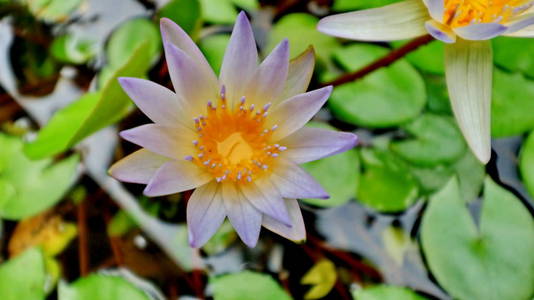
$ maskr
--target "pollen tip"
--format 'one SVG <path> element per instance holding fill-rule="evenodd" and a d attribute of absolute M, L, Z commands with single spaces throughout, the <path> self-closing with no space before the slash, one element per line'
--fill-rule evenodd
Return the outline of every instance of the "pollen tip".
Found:
<path fill-rule="evenodd" d="M 193 160 L 193 156 L 189 155 L 187 156 L 185 156 L 184 159 L 188 161 L 192 161 Z"/>

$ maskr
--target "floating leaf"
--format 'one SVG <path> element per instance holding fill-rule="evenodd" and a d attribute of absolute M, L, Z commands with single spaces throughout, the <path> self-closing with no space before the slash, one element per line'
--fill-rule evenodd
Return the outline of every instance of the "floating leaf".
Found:
<path fill-rule="evenodd" d="M 290 49 L 290 57 L 296 57 L 304 51 L 311 45 L 314 49 L 319 59 L 325 62 L 329 59 L 333 51 L 341 44 L 334 38 L 319 32 L 315 29 L 319 20 L 315 17 L 309 14 L 303 13 L 292 13 L 281 18 L 273 27 L 266 50 L 269 51 L 273 49 L 279 42 L 286 38 L 288 39 L 291 46 Z"/>
<path fill-rule="evenodd" d="M 10 239 L 8 249 L 11 256 L 15 256 L 31 247 L 40 246 L 46 256 L 54 256 L 62 252 L 77 235 L 77 228 L 75 224 L 69 222 L 65 222 L 59 215 L 53 215 L 51 210 L 28 219 L 26 219 L 18 223 Z"/>
<path fill-rule="evenodd" d="M 534 41 L 530 39 L 523 39 L 511 37 L 496 37 L 498 38 L 492 39 L 494 58 L 496 65 L 510 71 L 517 72 L 521 72 L 529 77 L 534 78 L 534 59 L 531 54 L 534 52 Z"/>
<path fill-rule="evenodd" d="M 444 74 L 445 70 L 444 53 L 444 43 L 440 41 L 434 41 L 426 45 L 421 46 L 416 50 L 407 54 L 406 57 L 409 62 L 420 70 L 433 74 Z M 393 42 L 392 45 L 397 48 L 403 46 L 410 41 L 399 41 L 397 42 Z"/>
<path fill-rule="evenodd" d="M 353 298 L 356 300 L 422 300 L 427 299 L 419 295 L 409 289 L 404 287 L 384 285 L 379 285 L 371 287 L 368 288 L 355 290 L 353 293 Z"/>
<path fill-rule="evenodd" d="M 150 299 L 145 293 L 123 278 L 118 276 L 112 276 L 92 274 L 86 277 L 79 279 L 75 282 L 69 285 L 65 283 L 60 283 L 58 291 L 58 300 L 115 300 L 119 299 L 138 300 L 148 300 Z"/>
<path fill-rule="evenodd" d="M 443 163 L 449 163 L 457 160 L 466 150 L 466 146 L 462 136 L 459 130 L 451 117 L 447 117 L 431 114 L 425 114 L 413 121 L 402 127 L 415 138 L 406 140 L 396 141 L 391 144 L 391 149 L 401 157 L 414 164 L 424 166 L 434 166 Z"/>
<path fill-rule="evenodd" d="M 307 163 L 301 166 L 316 179 L 325 189 L 330 195 L 330 199 L 302 199 L 304 202 L 322 207 L 328 207 L 341 205 L 355 197 L 358 185 L 360 174 L 360 165 L 359 156 L 356 150 L 352 149 L 342 153 L 315 161 Z M 336 130 L 332 127 L 323 123 L 311 122 L 307 126 Z"/>
<path fill-rule="evenodd" d="M 234 229 L 228 220 L 222 224 L 218 230 L 202 248 L 208 255 L 214 255 L 223 251 L 227 249 L 229 245 L 233 243 L 237 239 L 237 235 Z"/>
<path fill-rule="evenodd" d="M 8 219 L 16 220 L 31 216 L 45 210 L 60 201 L 71 185 L 73 176 L 78 165 L 79 159 L 78 155 L 73 155 L 57 163 L 53 163 L 51 159 L 45 159 L 37 161 L 29 160 L 22 151 L 23 147 L 23 143 L 19 138 L 10 136 L 0 133 L 0 178 L 0 217 Z"/>
<path fill-rule="evenodd" d="M 36 139 L 32 142 L 25 145 L 24 150 L 29 157 L 35 159 L 46 157 L 59 153 L 68 149 L 95 132 L 118 121 L 122 118 L 130 111 L 133 106 L 129 98 L 124 92 L 115 78 L 126 76 L 138 77 L 143 75 L 146 70 L 146 65 L 138 62 L 146 61 L 150 59 L 150 53 L 148 49 L 148 43 L 143 43 L 134 53 L 122 67 L 118 69 L 101 91 L 94 93 L 89 93 L 84 95 L 78 100 L 57 112 L 45 127 L 41 129 Z"/>
<path fill-rule="evenodd" d="M 96 51 L 95 45 L 90 41 L 81 39 L 74 35 L 67 34 L 55 38 L 50 47 L 50 51 L 53 56 L 60 61 L 67 63 L 78 64 L 82 64 L 86 62 L 94 56 Z"/>
<path fill-rule="evenodd" d="M 191 36 L 195 36 L 202 23 L 201 14 L 201 9 L 199 0 L 172 0 L 159 9 L 158 14 L 159 18 L 168 18 L 176 23 L 185 31 Z"/>
<path fill-rule="evenodd" d="M 7 261 L 0 265 L 0 294 L 3 300 L 45 300 L 45 289 L 46 277 L 44 258 L 42 253 L 35 248 L 31 248 L 18 256 Z"/>
<path fill-rule="evenodd" d="M 397 2 L 401 1 L 403 0 L 334 0 L 334 3 L 332 9 L 337 12 L 349 11 L 380 7 Z"/>
<path fill-rule="evenodd" d="M 326 259 L 323 259 L 318 262 L 303 276 L 301 280 L 301 284 L 310 285 L 314 286 L 305 294 L 304 299 L 319 299 L 327 295 L 331 291 L 335 284 L 337 279 L 337 275 L 335 265 L 331 261 Z"/>
<path fill-rule="evenodd" d="M 357 195 L 357 200 L 369 207 L 382 212 L 393 212 L 402 211 L 414 203 L 418 196 L 418 187 L 417 182 L 409 171 L 408 167 L 388 152 L 383 152 L 376 150 L 367 150 L 363 149 L 362 153 L 364 164 L 364 172 L 361 177 Z"/>
<path fill-rule="evenodd" d="M 409 63 L 401 59 L 389 67 L 380 69 L 357 81 L 339 86 L 335 89 L 329 101 L 329 106 L 333 113 L 341 120 L 359 126 L 382 128 L 402 124 L 416 117 L 424 107 L 426 100 L 426 91 L 423 79 L 420 75 Z M 347 71 L 354 71 L 387 54 L 389 50 L 375 45 L 365 44 L 354 44 L 335 51 L 334 56 L 341 66 Z"/>
<path fill-rule="evenodd" d="M 492 120 L 492 136 L 497 137 L 503 137 L 519 135 L 534 129 L 534 100 L 534 81 L 528 80 L 520 74 L 510 74 L 496 69 L 494 73 L 494 78 L 491 122 Z"/>
<path fill-rule="evenodd" d="M 209 278 L 209 283 L 213 292 L 215 300 L 247 300 L 251 299 L 260 300 L 271 300 L 275 299 L 280 300 L 285 300 L 292 299 L 272 277 L 268 275 L 249 271 L 244 271 L 242 272 Z"/>
<path fill-rule="evenodd" d="M 72 12 L 77 9 L 82 2 L 82 0 L 25 0 L 31 13 L 38 18 L 50 22 L 65 21 Z"/>
<path fill-rule="evenodd" d="M 432 75 L 428 74 L 424 77 L 426 86 L 427 94 L 427 107 L 429 111 L 434 113 L 452 115 L 452 110 L 449 98 L 445 77 L 440 75 Z"/>
<path fill-rule="evenodd" d="M 530 134 L 524 143 L 521 150 L 519 165 L 523 181 L 528 191 L 533 198 L 534 196 L 534 131 L 530 133 Z"/>
<path fill-rule="evenodd" d="M 529 212 L 514 195 L 487 179 L 485 183 L 484 199 L 479 222 L 475 222 L 469 212 L 462 197 L 456 180 L 452 180 L 438 193 L 431 199 L 422 221 L 421 230 L 422 246 L 431 271 L 438 281 L 450 294 L 453 299 L 526 299 L 531 297 L 534 291 L 534 275 L 534 222 Z"/>
<path fill-rule="evenodd" d="M 202 39 L 199 44 L 200 49 L 201 49 L 210 65 L 218 75 L 222 62 L 226 48 L 229 42 L 230 35 L 226 34 L 215 34 Z"/>
<path fill-rule="evenodd" d="M 233 24 L 237 16 L 237 12 L 236 5 L 244 9 L 251 10 L 255 10 L 259 7 L 258 0 L 200 0 L 202 10 L 202 14 L 205 20 L 212 23 L 221 24 Z"/>

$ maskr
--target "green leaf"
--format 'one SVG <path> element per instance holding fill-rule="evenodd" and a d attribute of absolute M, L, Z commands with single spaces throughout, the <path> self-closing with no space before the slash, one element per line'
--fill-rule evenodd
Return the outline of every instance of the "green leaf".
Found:
<path fill-rule="evenodd" d="M 426 45 L 421 46 L 416 50 L 407 54 L 406 57 L 408 61 L 420 70 L 433 74 L 444 74 L 445 70 L 444 53 L 444 43 L 440 41 L 434 41 Z M 399 48 L 409 42 L 409 40 L 405 41 L 392 42 L 392 44 L 395 48 Z"/>
<path fill-rule="evenodd" d="M 421 235 L 423 249 L 431 271 L 438 281 L 454 299 L 528 299 L 534 294 L 534 258 L 534 222 L 529 212 L 515 196 L 497 185 L 488 178 L 485 183 L 484 199 L 478 226 L 470 214 L 461 196 L 457 182 L 453 179 L 438 193 L 432 198 L 422 220 Z"/>
<path fill-rule="evenodd" d="M 332 52 L 341 44 L 334 38 L 319 32 L 315 29 L 319 20 L 315 17 L 309 14 L 303 13 L 292 13 L 283 17 L 274 25 L 270 34 L 268 46 L 265 48 L 269 52 L 280 42 L 286 38 L 289 40 L 290 46 L 290 57 L 296 57 L 304 51 L 311 45 L 313 46 L 317 56 L 317 58 L 325 62 L 330 59 Z"/>
<path fill-rule="evenodd" d="M 215 300 L 247 300 L 251 299 L 258 300 L 285 300 L 292 299 L 272 277 L 266 274 L 248 271 L 242 271 L 242 272 L 215 277 L 210 278 L 209 283 L 213 292 Z"/>
<path fill-rule="evenodd" d="M 202 23 L 201 14 L 201 8 L 199 0 L 171 0 L 158 11 L 159 18 L 168 18 L 175 22 L 185 31 L 191 36 L 195 36 Z"/>
<path fill-rule="evenodd" d="M 96 47 L 91 41 L 85 40 L 80 39 L 73 35 L 67 34 L 55 38 L 50 47 L 51 55 L 60 61 L 67 63 L 78 64 L 82 64 L 86 62 L 94 56 L 96 51 Z"/>
<path fill-rule="evenodd" d="M 230 222 L 227 219 L 220 227 L 218 230 L 202 248 L 208 255 L 214 255 L 223 251 L 227 249 L 229 245 L 233 243 L 237 239 L 237 235 L 235 231 Z"/>
<path fill-rule="evenodd" d="M 419 295 L 409 289 L 404 287 L 385 285 L 378 285 L 368 288 L 355 290 L 353 293 L 353 298 L 356 300 L 422 300 L 427 299 Z"/>
<path fill-rule="evenodd" d="M 78 155 L 73 155 L 57 163 L 53 163 L 51 159 L 46 159 L 35 161 L 28 159 L 22 151 L 23 147 L 23 143 L 19 138 L 10 136 L 0 133 L 0 172 L 0 218 L 16 220 L 28 217 L 36 214 L 47 209 L 60 201 L 72 184 L 72 178 L 78 165 L 79 159 Z"/>
<path fill-rule="evenodd" d="M 522 178 L 525 185 L 528 191 L 533 198 L 534 196 L 534 131 L 530 133 L 530 134 L 524 143 L 522 147 L 520 155 L 519 166 Z"/>
<path fill-rule="evenodd" d="M 534 57 L 531 56 L 534 51 L 534 40 L 530 39 L 523 39 L 511 37 L 496 37 L 498 38 L 492 39 L 494 58 L 496 65 L 510 71 L 517 72 L 521 72 L 529 77 L 534 78 Z"/>
<path fill-rule="evenodd" d="M 403 127 L 414 138 L 400 141 L 396 141 L 391 144 L 391 149 L 403 158 L 411 163 L 422 166 L 434 166 L 443 163 L 449 163 L 457 160 L 466 151 L 466 145 L 460 132 L 452 118 L 431 114 L 425 114 Z"/>
<path fill-rule="evenodd" d="M 237 10 L 235 5 L 248 10 L 255 10 L 259 7 L 258 0 L 200 0 L 202 10 L 202 14 L 205 20 L 212 23 L 221 24 L 233 24 L 237 16 Z"/>
<path fill-rule="evenodd" d="M 230 34 L 215 34 L 207 37 L 200 40 L 199 46 L 213 70 L 218 74 L 220 70 L 227 45 L 228 45 L 230 38 Z"/>
<path fill-rule="evenodd" d="M 426 89 L 421 75 L 408 63 L 404 60 L 400 60 L 388 67 L 380 69 L 357 81 L 339 86 L 335 89 L 329 101 L 329 106 L 336 117 L 343 121 L 360 126 L 378 128 L 395 126 L 411 120 L 417 116 L 425 106 L 426 98 Z M 334 56 L 341 66 L 347 71 L 351 72 L 359 69 L 387 54 L 389 50 L 375 45 L 367 44 L 354 44 L 335 51 Z"/>
<path fill-rule="evenodd" d="M 313 285 L 311 289 L 305 294 L 304 299 L 319 299 L 324 297 L 331 291 L 335 284 L 337 279 L 337 275 L 335 266 L 329 259 L 323 259 L 318 262 L 303 276 L 301 280 L 301 284 Z"/>
<path fill-rule="evenodd" d="M 149 20 L 142 18 L 135 18 L 127 21 L 112 33 L 106 48 L 106 55 L 108 60 L 108 64 L 116 68 L 123 66 L 132 56 L 135 51 L 144 43 L 148 43 L 148 59 L 145 61 L 138 61 L 137 63 L 147 64 L 153 61 L 161 53 L 161 39 L 157 26 Z"/>
<path fill-rule="evenodd" d="M 0 295 L 2 295 L 2 300 L 36 300 L 45 299 L 45 293 L 46 275 L 43 255 L 39 249 L 31 248 L 23 253 L 7 261 L 0 265 Z"/>
<path fill-rule="evenodd" d="M 31 13 L 37 18 L 49 22 L 53 22 L 64 21 L 68 18 L 69 14 L 78 8 L 82 2 L 82 0 L 25 0 Z"/>
<path fill-rule="evenodd" d="M 333 11 L 340 12 L 358 10 L 364 9 L 381 7 L 390 4 L 401 1 L 402 0 L 335 0 L 332 9 Z"/>
<path fill-rule="evenodd" d="M 127 212 L 123 210 L 119 210 L 112 219 L 109 223 L 107 227 L 107 231 L 110 236 L 120 236 L 125 234 L 132 229 L 137 227 L 137 225 L 133 219 L 129 216 Z"/>
<path fill-rule="evenodd" d="M 434 113 L 452 115 L 452 110 L 449 98 L 445 77 L 440 75 L 433 75 L 427 74 L 424 77 L 426 86 L 427 94 L 427 107 L 429 111 Z"/>
<path fill-rule="evenodd" d="M 45 127 L 41 129 L 35 141 L 25 144 L 24 151 L 31 158 L 36 159 L 45 157 L 59 153 L 68 149 L 95 132 L 120 120 L 130 111 L 133 106 L 129 98 L 124 92 L 116 79 L 123 76 L 140 77 L 146 72 L 146 65 L 139 63 L 150 59 L 149 44 L 145 43 L 139 47 L 123 66 L 116 71 L 101 91 L 94 93 L 90 93 L 86 94 L 76 101 L 64 108 L 58 111 Z"/>
<path fill-rule="evenodd" d="M 418 195 L 418 187 L 416 179 L 410 173 L 408 167 L 389 152 L 385 152 L 377 150 L 371 150 L 365 149 L 361 151 L 364 162 L 364 172 L 361 177 L 357 195 L 357 200 L 369 207 L 381 212 L 397 212 L 405 209 L 414 203 Z"/>
<path fill-rule="evenodd" d="M 137 288 L 131 283 L 121 277 L 116 276 L 112 276 L 92 274 L 87 277 L 79 279 L 72 284 L 60 283 L 58 291 L 58 300 L 115 300 L 119 299 L 138 300 L 149 300 L 150 298 L 141 290 Z"/>
<path fill-rule="evenodd" d="M 492 119 L 492 136 L 497 137 L 503 137 L 519 135 L 534 129 L 534 100 L 534 81 L 528 80 L 520 74 L 511 74 L 495 69 L 494 76 L 492 107 Z"/>
<path fill-rule="evenodd" d="M 304 202 L 322 207 L 329 207 L 342 205 L 351 199 L 355 197 L 358 185 L 360 174 L 360 165 L 359 156 L 356 150 L 352 149 L 345 152 L 329 157 L 303 164 L 302 167 L 316 179 L 325 189 L 330 195 L 330 199 L 302 199 Z M 311 122 L 306 126 L 323 128 L 333 130 L 337 130 L 333 127 L 322 123 L 315 122 Z"/>

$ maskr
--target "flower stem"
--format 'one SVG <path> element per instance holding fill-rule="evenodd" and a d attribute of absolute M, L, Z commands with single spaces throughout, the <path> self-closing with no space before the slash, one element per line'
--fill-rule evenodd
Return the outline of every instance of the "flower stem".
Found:
<path fill-rule="evenodd" d="M 334 80 L 321 84 L 321 87 L 332 85 L 333 86 L 337 86 L 357 80 L 362 78 L 376 70 L 390 65 L 396 61 L 402 58 L 411 52 L 414 51 L 420 47 L 429 43 L 435 39 L 429 35 L 424 35 L 413 40 L 401 47 L 391 51 L 390 53 L 383 57 L 356 71 L 352 73 L 349 73 L 342 75 Z"/>

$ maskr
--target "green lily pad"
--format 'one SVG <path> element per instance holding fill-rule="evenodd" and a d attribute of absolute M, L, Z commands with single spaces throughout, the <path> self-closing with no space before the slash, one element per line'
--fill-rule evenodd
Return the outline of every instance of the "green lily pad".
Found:
<path fill-rule="evenodd" d="M 435 113 L 442 114 L 452 115 L 452 110 L 449 98 L 445 77 L 441 75 L 435 75 L 427 74 L 424 77 L 426 86 L 427 94 L 427 109 L 431 112 Z"/>
<path fill-rule="evenodd" d="M 25 0 L 31 13 L 37 18 L 49 22 L 59 22 L 67 20 L 70 14 L 78 8 L 82 2 L 82 0 Z"/>
<path fill-rule="evenodd" d="M 223 223 L 218 230 L 202 248 L 208 255 L 214 255 L 221 252 L 225 250 L 237 239 L 237 235 L 233 227 L 230 222 L 227 220 L 223 222 Z"/>
<path fill-rule="evenodd" d="M 529 80 L 518 73 L 514 74 L 506 73 L 497 69 L 494 73 L 493 98 L 492 103 L 492 129 L 492 136 L 497 137 L 503 137 L 519 135 L 534 129 L 534 95 L 534 81 Z"/>
<path fill-rule="evenodd" d="M 95 45 L 91 41 L 80 39 L 74 35 L 67 34 L 58 37 L 54 39 L 50 48 L 50 51 L 53 56 L 60 61 L 67 63 L 78 64 L 82 64 L 86 62 L 94 56 L 96 51 Z"/>
<path fill-rule="evenodd" d="M 248 271 L 242 271 L 242 272 L 220 276 L 210 278 L 209 284 L 213 292 L 214 298 L 216 300 L 247 300 L 251 299 L 260 300 L 287 300 L 292 299 L 278 283 L 269 275 Z"/>
<path fill-rule="evenodd" d="M 358 300 L 423 300 L 428 298 L 419 295 L 413 291 L 407 288 L 398 286 L 382 285 L 378 285 L 372 287 L 361 289 L 357 289 L 352 293 L 353 299 Z"/>
<path fill-rule="evenodd" d="M 504 69 L 515 72 L 521 72 L 529 77 L 534 78 L 534 57 L 531 56 L 534 51 L 534 40 L 526 38 L 498 37 L 492 40 L 495 64 Z"/>
<path fill-rule="evenodd" d="M 150 298 L 141 290 L 137 288 L 131 283 L 121 277 L 116 276 L 112 276 L 92 274 L 86 277 L 79 279 L 75 282 L 69 285 L 65 283 L 60 283 L 58 291 L 58 300 L 115 300 L 119 299 L 138 300 L 150 300 Z"/>
<path fill-rule="evenodd" d="M 332 156 L 303 164 L 302 167 L 316 179 L 325 189 L 330 195 L 330 199 L 302 199 L 304 202 L 322 207 L 329 207 L 342 205 L 355 197 L 358 187 L 358 183 L 360 175 L 360 165 L 359 156 L 356 150 L 352 149 L 345 152 Z M 332 130 L 336 130 L 335 128 L 326 124 L 317 122 L 311 122 L 306 126 L 323 128 Z"/>
<path fill-rule="evenodd" d="M 357 194 L 357 200 L 369 207 L 381 212 L 397 212 L 406 209 L 416 201 L 419 193 L 417 181 L 409 171 L 407 165 L 394 156 L 389 152 L 382 151 L 375 149 L 364 149 L 361 151 L 364 164 L 364 171 L 360 179 L 360 183 Z"/>
<path fill-rule="evenodd" d="M 112 76 L 113 80 L 109 80 L 102 90 L 98 92 L 85 94 L 78 100 L 57 112 L 45 127 L 41 129 L 36 139 L 32 142 L 25 145 L 24 151 L 31 159 L 37 159 L 57 154 L 68 149 L 95 132 L 120 120 L 133 108 L 132 102 L 120 86 L 116 79 L 123 76 L 140 77 L 146 72 L 147 66 L 144 62 L 150 60 L 149 43 L 144 43 L 136 49 L 134 53 L 123 66 L 116 71 Z"/>
<path fill-rule="evenodd" d="M 391 144 L 391 149 L 400 156 L 411 163 L 422 166 L 434 166 L 443 163 L 449 163 L 457 160 L 466 151 L 466 146 L 462 136 L 454 121 L 451 117 L 447 117 L 431 114 L 425 114 L 413 121 L 402 127 L 414 138 L 400 141 L 396 141 Z"/>
<path fill-rule="evenodd" d="M 199 0 L 171 0 L 161 8 L 158 12 L 159 19 L 164 17 L 170 19 L 176 23 L 186 32 L 191 36 L 195 36 L 197 31 L 199 30 L 202 23 L 201 14 L 201 9 Z"/>
<path fill-rule="evenodd" d="M 434 41 L 426 45 L 421 46 L 416 50 L 406 55 L 407 60 L 416 67 L 420 70 L 433 74 L 444 74 L 445 70 L 444 53 L 444 43 L 440 41 Z M 392 44 L 395 48 L 399 48 L 410 41 L 399 41 L 397 42 L 392 42 Z"/>
<path fill-rule="evenodd" d="M 357 10 L 372 8 L 380 7 L 397 2 L 401 1 L 403 0 L 334 0 L 333 7 L 332 6 L 333 11 L 338 12 L 350 11 Z"/>
<path fill-rule="evenodd" d="M 407 122 L 419 115 L 426 103 L 426 91 L 424 82 L 420 74 L 405 60 L 399 60 L 391 66 L 380 69 L 359 80 L 339 86 L 334 90 L 329 101 L 329 106 L 333 113 L 342 121 L 359 126 L 378 128 L 390 127 Z M 388 53 L 388 49 L 379 46 L 368 44 L 354 44 L 335 51 L 334 57 L 345 70 L 349 72 L 357 70 L 365 66 Z"/>
<path fill-rule="evenodd" d="M 456 180 L 452 180 L 438 193 L 432 198 L 422 220 L 421 230 L 422 246 L 431 271 L 438 281 L 454 299 L 529 299 L 534 293 L 534 257 L 534 222 L 529 212 L 513 194 L 501 188 L 488 178 L 485 183 L 484 199 L 479 222 L 475 223 L 462 198 Z"/>
<path fill-rule="evenodd" d="M 256 10 L 259 6 L 258 0 L 200 0 L 202 10 L 202 14 L 205 20 L 212 23 L 221 24 L 233 24 L 238 14 L 236 6 L 251 11 Z"/>
<path fill-rule="evenodd" d="M 72 184 L 72 178 L 78 165 L 79 158 L 76 154 L 56 163 L 53 163 L 51 159 L 46 159 L 35 161 L 28 159 L 22 151 L 23 143 L 19 138 L 0 133 L 0 178 L 0 217 L 7 219 L 17 220 L 32 216 L 47 209 L 60 201 Z"/>
<path fill-rule="evenodd" d="M 42 252 L 35 248 L 32 248 L 0 265 L 0 295 L 2 295 L 2 300 L 44 300 L 46 296 L 45 289 L 47 276 L 45 266 L 44 258 Z"/>
<path fill-rule="evenodd" d="M 520 170 L 523 181 L 528 191 L 533 198 L 534 196 L 534 131 L 530 133 L 530 134 L 524 143 L 522 147 L 520 156 L 519 165 Z"/>
<path fill-rule="evenodd" d="M 208 62 L 215 72 L 218 74 L 220 70 L 225 52 L 225 51 L 230 39 L 230 35 L 226 34 L 218 34 L 209 36 L 200 40 L 199 46 L 201 50 L 205 56 Z"/>
<path fill-rule="evenodd" d="M 315 29 L 319 20 L 315 17 L 309 14 L 303 13 L 292 13 L 283 17 L 273 26 L 269 40 L 268 46 L 266 48 L 269 52 L 281 41 L 286 38 L 290 41 L 290 57 L 296 57 L 308 48 L 310 45 L 313 46 L 317 56 L 317 58 L 325 62 L 329 59 L 333 51 L 341 44 L 334 38 L 319 32 Z"/>

